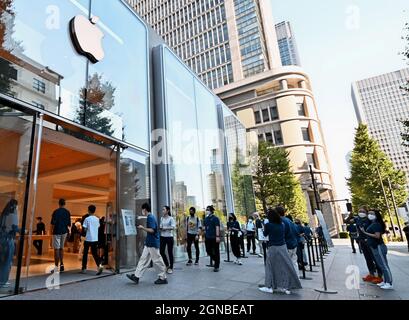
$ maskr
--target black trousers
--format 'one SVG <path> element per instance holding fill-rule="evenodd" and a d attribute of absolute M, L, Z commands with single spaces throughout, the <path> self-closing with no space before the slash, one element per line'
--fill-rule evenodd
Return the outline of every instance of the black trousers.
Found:
<path fill-rule="evenodd" d="M 33 242 L 33 246 L 36 248 L 38 255 L 42 255 L 43 240 L 34 240 Z"/>
<path fill-rule="evenodd" d="M 383 273 L 381 268 L 377 265 L 374 257 L 372 252 L 370 248 L 365 240 L 359 240 L 360 246 L 364 256 L 368 269 L 369 273 L 373 275 L 377 272 L 378 276 L 382 278 Z"/>
<path fill-rule="evenodd" d="M 245 248 L 244 239 L 244 235 L 242 235 L 239 237 L 239 241 L 240 247 L 243 253 L 242 254 L 243 258 L 245 255 Z"/>
<path fill-rule="evenodd" d="M 250 252 L 250 248 L 252 244 L 253 253 L 255 254 L 256 250 L 255 235 L 255 233 L 253 232 L 247 232 L 247 252 Z"/>
<path fill-rule="evenodd" d="M 297 257 L 297 261 L 299 265 L 299 266 L 303 266 L 304 262 L 303 256 L 304 244 L 300 242 L 300 243 L 297 244 L 297 252 L 296 250 Z"/>
<path fill-rule="evenodd" d="M 190 234 L 188 232 L 187 237 L 187 251 L 190 262 L 192 259 L 192 250 L 191 248 L 193 243 L 194 243 L 196 255 L 196 259 L 195 262 L 198 262 L 199 260 L 200 253 L 199 246 L 199 240 L 196 240 L 196 235 Z"/>
<path fill-rule="evenodd" d="M 173 237 L 160 237 L 160 253 L 167 268 L 173 269 L 174 258 L 173 253 L 173 249 L 174 241 Z M 168 257 L 169 255 L 169 261 L 165 252 L 167 246 Z"/>
<path fill-rule="evenodd" d="M 84 247 L 82 263 L 82 270 L 86 270 L 87 268 L 87 264 L 89 248 L 91 248 L 91 252 L 95 262 L 98 268 L 100 265 L 100 258 L 98 254 L 98 241 L 92 242 L 85 241 L 84 243 Z"/>
<path fill-rule="evenodd" d="M 240 242 L 239 237 L 236 235 L 231 235 L 230 238 L 232 251 L 234 256 L 238 259 L 241 257 Z"/>
<path fill-rule="evenodd" d="M 358 241 L 352 237 L 350 237 L 351 245 L 352 249 L 354 253 L 356 252 L 355 243 L 355 241 Z"/>
<path fill-rule="evenodd" d="M 206 251 L 207 253 L 211 258 L 214 262 L 214 266 L 215 268 L 219 268 L 220 264 L 220 251 L 219 247 L 220 243 L 218 243 L 217 244 L 216 239 L 206 239 L 205 241 Z"/>

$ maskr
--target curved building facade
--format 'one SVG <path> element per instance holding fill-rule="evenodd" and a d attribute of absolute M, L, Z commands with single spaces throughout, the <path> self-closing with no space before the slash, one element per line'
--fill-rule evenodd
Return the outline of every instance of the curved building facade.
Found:
<path fill-rule="evenodd" d="M 256 145 L 260 141 L 269 141 L 274 145 L 284 148 L 289 151 L 290 162 L 294 173 L 298 176 L 307 200 L 309 214 L 312 215 L 313 210 L 316 206 L 309 167 L 312 166 L 321 201 L 331 201 L 336 198 L 329 159 L 312 89 L 308 75 L 300 67 L 292 66 L 277 68 L 238 82 L 220 88 L 214 91 L 238 117 L 247 129 L 248 139 L 252 145 Z M 340 226 L 338 208 L 330 202 L 324 202 L 321 206 L 325 219 L 331 233 L 336 235 Z"/>

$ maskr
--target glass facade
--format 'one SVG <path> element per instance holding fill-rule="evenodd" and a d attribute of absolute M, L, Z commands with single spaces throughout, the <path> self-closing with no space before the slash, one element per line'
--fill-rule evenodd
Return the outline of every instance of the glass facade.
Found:
<path fill-rule="evenodd" d="M 147 34 L 146 27 L 121 1 L 99 1 L 95 0 L 59 1 L 57 5 L 51 0 L 40 0 L 33 2 L 21 0 L 10 0 L 3 3 L 0 9 L 2 28 L 0 57 L 2 78 L 0 91 L 28 103 L 56 114 L 104 134 L 129 143 L 149 151 L 149 120 Z M 103 33 L 102 45 L 106 57 L 97 64 L 88 63 L 87 58 L 76 53 L 72 46 L 68 27 L 71 19 L 79 15 L 86 17 L 97 16 L 101 19 L 96 25 Z M 123 77 L 123 70 L 128 70 L 127 77 Z"/>

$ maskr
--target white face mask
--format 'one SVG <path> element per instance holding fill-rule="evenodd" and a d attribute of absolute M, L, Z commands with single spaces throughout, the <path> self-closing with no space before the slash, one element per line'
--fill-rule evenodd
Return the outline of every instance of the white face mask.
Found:
<path fill-rule="evenodd" d="M 372 214 L 370 214 L 369 216 L 368 214 L 368 219 L 372 221 L 376 220 L 376 216 Z"/>
<path fill-rule="evenodd" d="M 211 211 L 206 211 L 206 215 L 208 216 L 211 215 Z"/>
<path fill-rule="evenodd" d="M 367 217 L 367 214 L 363 212 L 359 212 L 358 215 L 360 218 L 364 218 Z"/>

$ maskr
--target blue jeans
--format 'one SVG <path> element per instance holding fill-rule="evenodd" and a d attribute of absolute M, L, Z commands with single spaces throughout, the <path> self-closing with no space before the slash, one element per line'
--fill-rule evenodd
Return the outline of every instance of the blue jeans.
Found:
<path fill-rule="evenodd" d="M 392 275 L 388 264 L 387 255 L 387 248 L 385 244 L 381 244 L 374 248 L 370 247 L 374 257 L 374 258 L 377 264 L 382 270 L 384 278 L 384 282 L 391 284 L 392 284 Z"/>
<path fill-rule="evenodd" d="M 0 285 L 4 285 L 8 282 L 13 260 L 14 253 L 15 249 L 15 246 L 14 239 L 7 239 L 9 240 L 3 242 L 1 247 L 0 248 L 6 255 L 2 257 L 5 259 L 1 260 L 0 261 Z"/>

